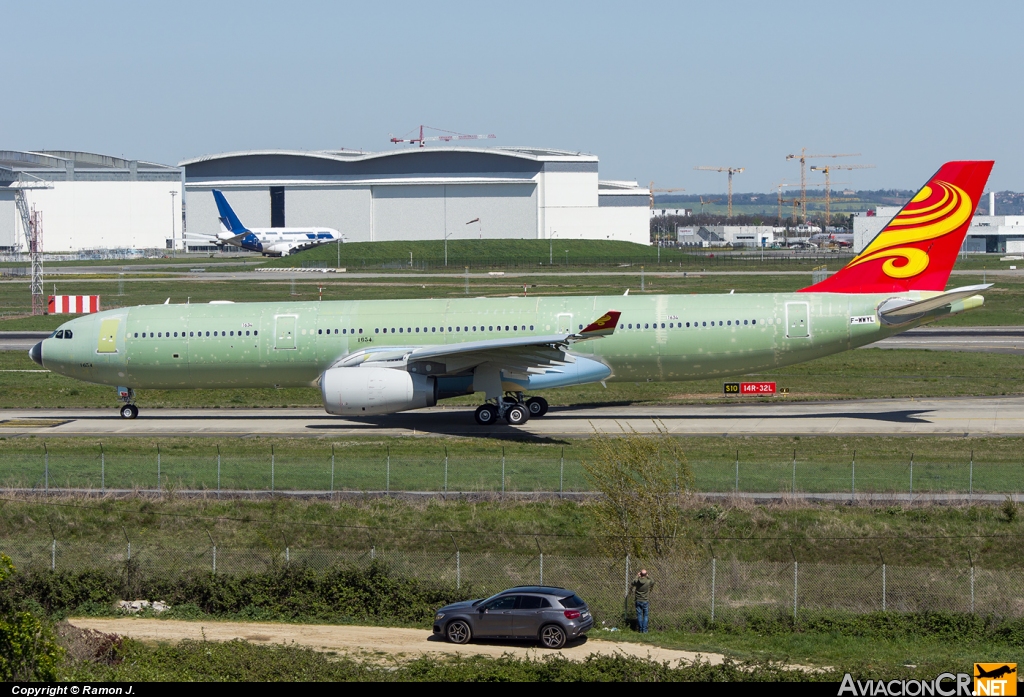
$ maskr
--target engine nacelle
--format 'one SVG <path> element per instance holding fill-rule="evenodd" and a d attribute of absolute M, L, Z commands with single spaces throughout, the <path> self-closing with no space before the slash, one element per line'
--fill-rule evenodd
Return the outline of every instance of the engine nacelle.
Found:
<path fill-rule="evenodd" d="M 321 375 L 320 383 L 325 409 L 330 414 L 349 416 L 384 414 L 433 406 L 437 403 L 437 385 L 434 377 L 410 373 L 403 370 L 384 368 L 354 367 L 330 368 Z"/>

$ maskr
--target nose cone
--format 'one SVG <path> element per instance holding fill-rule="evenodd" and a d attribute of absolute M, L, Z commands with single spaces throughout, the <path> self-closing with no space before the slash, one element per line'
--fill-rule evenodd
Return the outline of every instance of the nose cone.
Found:
<path fill-rule="evenodd" d="M 39 342 L 32 347 L 29 351 L 29 356 L 33 362 L 41 366 L 43 365 L 42 360 L 42 347 L 43 343 Z"/>

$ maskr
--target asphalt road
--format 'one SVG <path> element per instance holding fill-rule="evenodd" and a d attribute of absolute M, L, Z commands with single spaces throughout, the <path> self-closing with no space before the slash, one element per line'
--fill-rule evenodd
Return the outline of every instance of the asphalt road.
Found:
<path fill-rule="evenodd" d="M 1024 397 L 978 397 L 970 398 L 879 400 L 787 403 L 780 398 L 766 403 L 719 405 L 642 406 L 619 405 L 552 408 L 547 416 L 532 420 L 519 429 L 504 425 L 485 427 L 476 425 L 471 408 L 435 408 L 394 415 L 356 419 L 332 416 L 319 409 L 147 409 L 143 403 L 137 420 L 121 420 L 113 403 L 109 409 L 0 410 L 0 436 L 151 436 L 231 437 L 262 436 L 309 437 L 334 436 L 417 436 L 512 437 L 536 441 L 590 436 L 594 433 L 653 433 L 660 429 L 676 435 L 752 436 L 791 435 L 885 435 L 1024 436 Z"/>

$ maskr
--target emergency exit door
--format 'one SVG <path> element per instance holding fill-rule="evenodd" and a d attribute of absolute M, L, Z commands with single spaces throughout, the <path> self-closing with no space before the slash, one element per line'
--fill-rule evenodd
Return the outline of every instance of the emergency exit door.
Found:
<path fill-rule="evenodd" d="M 275 347 L 279 350 L 296 349 L 295 333 L 297 316 L 276 316 Z"/>
<path fill-rule="evenodd" d="M 805 338 L 809 337 L 809 305 L 805 302 L 786 303 L 786 316 L 787 338 Z"/>

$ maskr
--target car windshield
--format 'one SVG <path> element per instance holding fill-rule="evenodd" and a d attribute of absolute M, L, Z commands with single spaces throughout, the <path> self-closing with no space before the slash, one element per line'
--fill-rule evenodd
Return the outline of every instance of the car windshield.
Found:
<path fill-rule="evenodd" d="M 571 595 L 560 599 L 562 606 L 566 608 L 579 608 L 585 606 L 585 602 L 576 594 Z"/>

